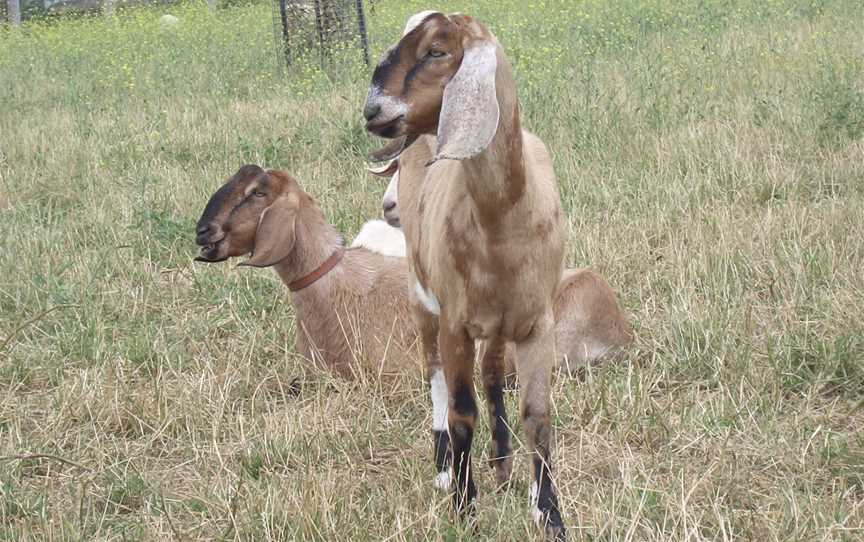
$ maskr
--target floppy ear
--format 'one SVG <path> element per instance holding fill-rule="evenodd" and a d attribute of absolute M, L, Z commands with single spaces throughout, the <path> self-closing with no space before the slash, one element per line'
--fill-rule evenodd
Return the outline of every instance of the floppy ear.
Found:
<path fill-rule="evenodd" d="M 292 194 L 287 196 L 281 196 L 268 207 L 264 211 L 259 219 L 252 256 L 247 260 L 238 264 L 242 266 L 265 267 L 271 266 L 287 257 L 293 248 L 295 241 L 295 224 L 299 202 L 296 195 Z"/>
<path fill-rule="evenodd" d="M 487 147 L 496 133 L 500 114 L 497 98 L 495 81 L 497 64 L 496 49 L 493 43 L 485 41 L 465 50 L 462 62 L 458 71 L 445 87 L 437 132 L 437 147 L 435 156 L 430 163 L 442 159 L 454 159 L 459 160 L 474 157 Z"/>

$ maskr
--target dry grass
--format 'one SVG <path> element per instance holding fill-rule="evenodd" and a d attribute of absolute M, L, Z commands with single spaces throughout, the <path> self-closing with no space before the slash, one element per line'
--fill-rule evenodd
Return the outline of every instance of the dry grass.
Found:
<path fill-rule="evenodd" d="M 0 538 L 12 540 L 314 539 L 319 540 L 458 539 L 471 534 L 450 517 L 448 499 L 433 490 L 428 403 L 419 371 L 398 382 L 342 382 L 306 368 L 292 350 L 294 327 L 285 289 L 269 271 L 194 265 L 193 225 L 210 193 L 244 161 L 290 169 L 348 237 L 377 210 L 383 186 L 364 173 L 363 155 L 377 143 L 364 135 L 359 113 L 369 74 L 356 65 L 328 75 L 307 62 L 282 79 L 272 66 L 268 5 L 209 14 L 199 4 L 182 7 L 180 30 L 165 35 L 155 23 L 160 12 L 139 11 L 115 20 L 63 21 L 0 33 L 0 309 Z M 625 364 L 595 370 L 582 384 L 558 379 L 554 396 L 558 486 L 574 540 L 864 540 L 864 170 L 864 11 L 860 2 L 796 0 L 765 2 L 630 1 L 533 2 L 529 18 L 520 2 L 448 2 L 446 8 L 480 13 L 500 37 L 517 67 L 526 124 L 547 141 L 554 155 L 571 230 L 569 264 L 598 268 L 620 293 L 639 337 Z M 476 538 L 523 540 L 537 536 L 528 519 L 524 450 L 517 444 L 517 485 L 507 493 L 494 494 L 492 474 L 475 455 L 481 493 Z M 376 53 L 420 2 L 380 2 L 370 21 Z M 490 436 L 481 422 L 477 448 L 484 451 Z"/>

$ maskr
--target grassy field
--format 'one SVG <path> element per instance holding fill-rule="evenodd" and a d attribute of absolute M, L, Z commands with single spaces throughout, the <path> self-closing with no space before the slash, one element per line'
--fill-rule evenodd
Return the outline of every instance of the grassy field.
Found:
<path fill-rule="evenodd" d="M 243 163 L 255 162 L 292 171 L 349 239 L 365 219 L 377 215 L 383 186 L 364 172 L 364 155 L 378 144 L 363 131 L 360 112 L 370 72 L 358 63 L 322 70 L 314 60 L 301 60 L 284 75 L 277 68 L 268 4 L 209 11 L 201 3 L 169 8 L 181 21 L 174 31 L 159 29 L 160 9 L 0 29 L 0 529 L 4 540 L 274 540 L 455 540 L 472 535 L 450 517 L 448 498 L 432 489 L 429 404 L 419 370 L 398 382 L 339 381 L 305 367 L 293 350 L 294 324 L 286 290 L 271 271 L 193 264 L 195 222 L 211 192 Z M 558 484 L 571 537 L 577 540 L 864 540 L 864 33 L 864 4 L 858 0 L 616 0 L 480 1 L 438 2 L 438 8 L 478 15 L 499 36 L 516 68 L 525 125 L 546 140 L 554 157 L 570 229 L 568 263 L 601 271 L 620 294 L 639 338 L 624 364 L 596 369 L 581 383 L 558 379 L 553 396 Z M 530 540 L 538 536 L 529 521 L 525 451 L 516 440 L 518 483 L 508 493 L 492 493 L 493 476 L 481 461 L 490 436 L 484 419 L 477 438 L 479 540 Z M 381 0 L 369 18 L 374 56 L 399 35 L 405 18 L 429 3 Z"/>

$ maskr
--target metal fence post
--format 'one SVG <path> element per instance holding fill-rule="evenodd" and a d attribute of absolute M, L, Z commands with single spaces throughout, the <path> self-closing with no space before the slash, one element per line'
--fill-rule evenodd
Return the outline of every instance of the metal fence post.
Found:
<path fill-rule="evenodd" d="M 325 41 L 322 17 L 322 10 L 320 0 L 314 0 L 314 8 L 316 31 L 319 44 L 319 50 L 321 57 L 321 61 L 323 62 L 326 55 L 325 52 Z"/>
<path fill-rule="evenodd" d="M 364 61 L 367 66 L 369 65 L 369 60 L 368 43 L 365 18 L 363 6 L 363 0 L 355 0 L 358 23 L 358 30 Z"/>
<path fill-rule="evenodd" d="M 316 48 L 322 68 L 334 60 L 333 52 L 338 51 L 349 51 L 354 55 L 359 48 L 365 65 L 370 65 L 370 50 L 364 0 L 270 0 L 274 41 L 280 71 L 308 52 L 313 52 Z"/>
<path fill-rule="evenodd" d="M 21 24 L 21 19 L 20 0 L 7 0 L 8 16 L 9 22 L 13 25 L 17 26 Z"/>
<path fill-rule="evenodd" d="M 285 59 L 285 64 L 289 65 L 291 61 L 291 53 L 290 49 L 288 20 L 287 11 L 286 0 L 279 0 L 279 8 L 281 24 L 282 34 L 283 51 Z"/>

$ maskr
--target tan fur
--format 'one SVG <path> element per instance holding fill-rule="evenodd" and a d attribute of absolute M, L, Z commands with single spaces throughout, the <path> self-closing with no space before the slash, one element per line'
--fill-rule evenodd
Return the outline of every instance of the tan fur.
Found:
<path fill-rule="evenodd" d="M 534 321 L 546 310 L 552 311 L 552 299 L 562 271 L 563 249 L 563 234 L 558 196 L 548 154 L 540 141 L 526 132 L 525 182 L 530 187 L 512 204 L 507 185 L 502 179 L 486 178 L 482 173 L 499 165 L 464 167 L 465 162 L 439 161 L 426 168 L 425 163 L 432 157 L 431 138 L 422 137 L 401 155 L 399 201 L 412 272 L 425 288 L 435 293 L 441 305 L 477 339 L 486 339 L 501 336 L 509 341 L 520 341 L 530 333 Z M 505 155 L 506 142 L 500 129 L 486 154 Z"/>
<path fill-rule="evenodd" d="M 553 298 L 563 270 L 564 233 L 560 199 L 549 153 L 539 139 L 521 129 L 513 73 L 500 45 L 484 27 L 468 16 L 435 14 L 406 34 L 376 69 L 364 112 L 369 130 L 382 136 L 415 142 L 401 153 L 399 198 L 412 279 L 437 298 L 441 315 L 435 315 L 432 301 L 415 311 L 430 369 L 435 372 L 440 357 L 449 396 L 448 425 L 455 477 L 454 507 L 459 512 L 469 509 L 476 493 L 470 466 L 470 453 L 477 410 L 473 383 L 474 339 L 491 341 L 481 364 L 494 437 L 491 452 L 497 480 L 509 480 L 512 459 L 501 387 L 503 380 L 501 343 L 514 341 L 521 399 L 520 412 L 528 449 L 532 451 L 532 483 L 538 487 L 535 518 L 550 539 L 564 539 L 565 532 L 551 479 L 550 379 L 555 361 Z M 425 297 L 412 290 L 412 298 L 418 306 Z M 495 131 L 489 142 L 484 135 L 491 124 Z M 425 342 L 436 329 L 437 345 Z M 465 72 L 457 61 L 471 58 Z M 426 50 L 444 55 L 430 58 Z M 487 116 L 474 120 L 476 111 Z M 459 82 L 456 92 L 449 84 Z"/>
<path fill-rule="evenodd" d="M 316 364 L 333 370 L 346 377 L 354 376 L 359 369 L 385 375 L 404 373 L 408 366 L 414 366 L 418 355 L 416 331 L 411 327 L 407 294 L 407 265 L 403 258 L 383 256 L 362 247 L 345 250 L 344 258 L 328 273 L 306 288 L 291 293 L 297 319 L 296 348 L 299 353 Z M 311 273 L 343 244 L 341 239 L 312 199 L 286 172 L 269 169 L 266 174 L 246 175 L 236 174 L 226 185 L 232 193 L 221 200 L 221 207 L 198 222 L 209 226 L 210 230 L 198 244 L 209 243 L 208 234 L 214 239 L 226 235 L 209 255 L 210 260 L 253 253 L 252 263 L 263 242 L 260 235 L 267 235 L 267 252 L 286 250 L 288 256 L 271 265 L 286 285 Z M 262 229 L 263 217 L 278 205 L 284 206 L 293 204 L 292 210 L 294 227 L 289 229 L 291 221 L 286 219 L 280 232 L 271 223 L 266 230 Z M 248 192 L 245 185 L 265 178 L 267 194 L 260 204 L 252 201 L 238 207 Z"/>
<path fill-rule="evenodd" d="M 556 366 L 572 376 L 587 366 L 615 359 L 633 340 L 631 328 L 626 315 L 619 306 L 616 294 L 602 276 L 589 269 L 566 269 L 555 293 L 553 308 L 555 320 Z M 513 382 L 516 376 L 515 346 L 509 342 L 505 354 L 506 375 L 508 382 Z M 481 349 L 481 358 L 485 350 Z"/>
<path fill-rule="evenodd" d="M 557 366 L 571 373 L 578 370 L 587 364 L 611 358 L 632 342 L 632 334 L 626 315 L 621 311 L 615 293 L 604 278 L 591 269 L 565 269 L 556 291 L 553 306 L 555 326 Z M 393 176 L 399 171 L 399 159 L 394 159 L 381 168 L 369 168 L 371 174 L 394 179 L 390 181 L 395 184 L 389 197 L 392 205 L 388 210 L 398 220 L 400 210 L 398 203 L 398 179 Z M 507 379 L 512 382 L 516 377 L 515 346 L 511 342 L 506 346 L 505 361 Z M 485 354 L 486 344 L 481 346 L 478 357 L 482 359 Z"/>
<path fill-rule="evenodd" d="M 625 313 L 619 307 L 615 293 L 603 277 L 590 269 L 567 269 L 557 289 L 554 302 L 556 345 L 560 366 L 571 372 L 589 363 L 608 358 L 613 358 L 624 348 L 632 343 L 633 338 L 631 329 Z"/>
<path fill-rule="evenodd" d="M 405 373 L 406 369 L 415 367 L 418 354 L 416 332 L 410 324 L 409 308 L 406 296 L 392 293 L 407 291 L 407 271 L 401 258 L 382 256 L 363 248 L 348 249 L 342 262 L 332 271 L 307 288 L 291 294 L 297 317 L 297 350 L 306 357 L 349 377 L 359 368 L 371 369 L 385 376 Z M 283 277 L 288 276 L 278 263 L 274 268 Z"/>

